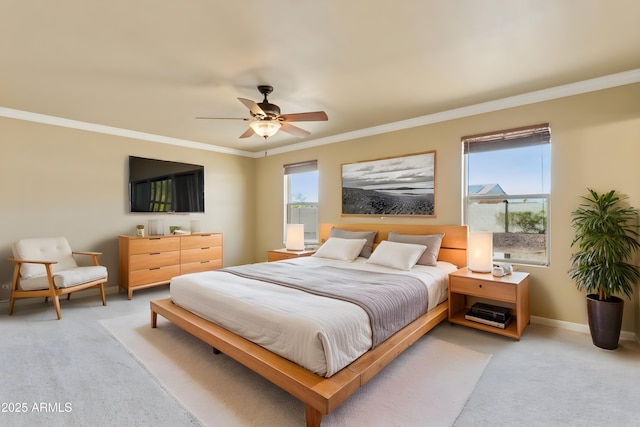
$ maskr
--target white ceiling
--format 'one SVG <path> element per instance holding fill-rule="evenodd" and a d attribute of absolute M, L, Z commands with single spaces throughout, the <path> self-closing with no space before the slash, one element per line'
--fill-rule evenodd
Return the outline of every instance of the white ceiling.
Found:
<path fill-rule="evenodd" d="M 166 0 L 117 0 L 94 2 L 83 0 L 0 0 L 0 105 L 3 115 L 56 121 L 47 116 L 91 124 L 151 134 L 157 140 L 249 153 L 263 152 L 266 143 L 258 136 L 239 140 L 248 123 L 240 120 L 195 120 L 195 116 L 249 117 L 248 111 L 236 98 L 262 99 L 255 86 L 268 83 L 276 89 L 268 98 L 286 113 L 324 110 L 330 121 L 295 123 L 313 134 L 302 140 L 281 132 L 268 140 L 269 149 L 310 141 L 332 141 L 344 134 L 357 135 L 357 131 L 619 73 L 640 71 L 640 0 L 284 0 L 260 1 Z"/>

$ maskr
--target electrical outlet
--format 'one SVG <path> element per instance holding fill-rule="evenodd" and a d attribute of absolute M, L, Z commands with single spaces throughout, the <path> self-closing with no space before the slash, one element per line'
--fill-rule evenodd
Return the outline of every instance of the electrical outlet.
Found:
<path fill-rule="evenodd" d="M 2 289 L 9 290 L 10 288 L 10 283 L 3 283 L 1 286 Z"/>

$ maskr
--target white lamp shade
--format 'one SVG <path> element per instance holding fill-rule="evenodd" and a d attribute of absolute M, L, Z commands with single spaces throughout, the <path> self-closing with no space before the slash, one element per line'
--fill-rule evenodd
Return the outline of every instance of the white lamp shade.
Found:
<path fill-rule="evenodd" d="M 286 250 L 292 250 L 301 251 L 305 249 L 304 238 L 304 224 L 287 224 L 286 235 Z"/>
<path fill-rule="evenodd" d="M 267 138 L 272 136 L 280 129 L 281 125 L 280 121 L 274 120 L 255 120 L 250 123 L 250 126 L 257 135 Z"/>
<path fill-rule="evenodd" d="M 468 251 L 468 269 L 475 272 L 487 273 L 492 271 L 493 263 L 493 236 L 491 232 L 469 232 Z"/>

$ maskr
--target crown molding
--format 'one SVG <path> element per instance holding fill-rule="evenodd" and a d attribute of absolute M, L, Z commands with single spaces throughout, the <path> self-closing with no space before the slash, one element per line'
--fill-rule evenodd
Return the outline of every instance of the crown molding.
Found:
<path fill-rule="evenodd" d="M 57 117 L 8 108 L 4 107 L 0 107 L 0 117 L 4 117 L 34 122 L 56 126 L 81 130 L 147 141 L 203 150 L 248 157 L 254 157 L 255 153 L 193 141 L 159 135 L 91 123 Z"/>
<path fill-rule="evenodd" d="M 628 71 L 541 90 L 445 111 L 410 119 L 390 123 L 360 130 L 308 141 L 269 150 L 268 154 L 272 155 L 325 145 L 348 140 L 376 135 L 468 117 L 531 104 L 587 93 L 640 82 L 640 68 Z"/>
<path fill-rule="evenodd" d="M 269 156 L 371 136 L 482 114 L 596 91 L 640 82 L 640 68 L 628 71 L 568 84 L 500 99 L 395 122 L 290 145 L 257 152 L 251 152 L 233 149 L 200 142 L 175 138 L 57 117 L 8 108 L 0 106 L 0 117 L 4 117 L 118 136 L 209 151 L 254 158 Z"/>

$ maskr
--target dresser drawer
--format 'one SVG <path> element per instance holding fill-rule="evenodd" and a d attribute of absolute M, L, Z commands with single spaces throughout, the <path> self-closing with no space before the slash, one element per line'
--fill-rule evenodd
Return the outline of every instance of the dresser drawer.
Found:
<path fill-rule="evenodd" d="M 151 236 L 143 237 L 124 235 L 118 236 L 119 254 L 119 287 L 127 291 L 128 299 L 132 299 L 133 291 L 169 283 L 172 278 L 182 274 L 212 270 L 222 268 L 222 233 L 200 233 L 186 235 Z"/>
<path fill-rule="evenodd" d="M 451 276 L 449 285 L 450 287 L 450 292 L 505 301 L 516 301 L 516 286 L 508 284 L 472 279 L 473 278 L 463 278 Z"/>
<path fill-rule="evenodd" d="M 196 249 L 212 247 L 222 247 L 222 234 L 198 234 L 194 235 L 183 236 L 181 239 L 181 250 L 190 249 Z"/>
<path fill-rule="evenodd" d="M 193 249 L 186 249 L 182 250 L 181 255 L 181 263 L 184 264 L 188 263 L 205 261 L 210 260 L 220 260 L 222 257 L 222 247 L 218 246 L 214 247 L 209 247 Z"/>
<path fill-rule="evenodd" d="M 181 274 L 186 274 L 214 270 L 218 269 L 222 267 L 222 259 L 214 259 L 198 262 L 192 262 L 181 265 Z"/>
<path fill-rule="evenodd" d="M 168 252 L 158 252 L 139 254 L 131 255 L 130 260 L 130 270 L 141 270 L 172 265 L 178 265 L 180 262 L 180 251 L 170 251 Z"/>
<path fill-rule="evenodd" d="M 180 251 L 180 237 L 150 237 L 148 238 L 134 238 L 129 241 L 129 254 L 139 254 L 172 251 Z"/>
<path fill-rule="evenodd" d="M 167 282 L 180 274 L 180 265 L 172 265 L 170 266 L 156 267 L 143 270 L 130 271 L 129 282 L 129 287 L 157 282 Z"/>

